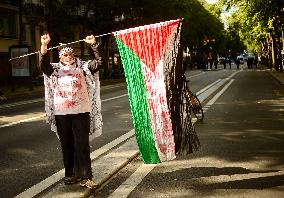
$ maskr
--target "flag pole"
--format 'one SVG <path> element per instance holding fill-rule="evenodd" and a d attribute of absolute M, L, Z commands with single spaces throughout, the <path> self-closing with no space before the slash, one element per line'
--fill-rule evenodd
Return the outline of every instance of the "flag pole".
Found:
<path fill-rule="evenodd" d="M 60 45 L 49 48 L 46 50 L 50 50 L 58 48 L 63 46 L 72 44 L 80 42 L 85 41 L 85 39 L 80 39 L 82 40 L 79 40 L 63 44 L 61 43 Z M 40 52 L 41 51 L 38 51 L 34 52 L 20 56 L 9 59 L 9 61 L 11 61 L 17 59 L 26 57 L 32 55 L 39 54 Z M 102 35 L 94 36 L 96 38 L 111 34 L 113 34 L 113 32 L 109 33 L 103 34 Z"/>

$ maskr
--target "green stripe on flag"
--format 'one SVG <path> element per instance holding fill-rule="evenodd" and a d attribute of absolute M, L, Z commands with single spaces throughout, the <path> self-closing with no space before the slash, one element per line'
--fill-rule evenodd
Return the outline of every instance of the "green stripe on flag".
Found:
<path fill-rule="evenodd" d="M 153 137 L 148 106 L 147 93 L 146 88 L 144 82 L 144 77 L 140 60 L 129 48 L 116 37 L 116 43 L 117 41 L 119 51 L 122 61 L 126 78 L 127 85 L 130 104 L 137 143 L 143 160 L 146 163 L 151 164 L 156 163 L 160 163 L 160 161 Z"/>

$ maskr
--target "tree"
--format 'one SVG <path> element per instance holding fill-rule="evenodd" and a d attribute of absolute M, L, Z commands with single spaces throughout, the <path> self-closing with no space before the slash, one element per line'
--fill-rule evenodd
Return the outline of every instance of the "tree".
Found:
<path fill-rule="evenodd" d="M 276 70 L 283 71 L 283 65 L 281 65 L 281 56 L 280 51 L 283 44 L 283 38 L 281 38 L 281 33 L 283 30 L 283 11 L 283 0 L 222 0 L 222 4 L 228 8 L 233 6 L 237 8 L 237 13 L 233 16 L 238 18 L 240 27 L 240 39 L 242 39 L 247 47 L 251 51 L 258 52 L 264 54 L 263 49 L 269 49 L 269 47 L 264 47 L 268 45 L 267 40 L 268 35 L 272 36 L 274 41 L 273 45 L 275 54 L 275 60 L 272 61 L 275 63 L 273 66 Z"/>
<path fill-rule="evenodd" d="M 191 53 L 195 52 L 199 49 L 204 50 L 204 41 L 208 39 L 215 41 L 214 48 L 216 51 L 220 52 L 225 48 L 224 45 L 225 32 L 223 30 L 223 25 L 220 21 L 220 7 L 215 7 L 205 8 L 206 4 L 196 0 L 165 0 L 161 1 L 143 0 L 98 0 L 94 1 L 88 0 L 57 0 L 53 1 L 47 0 L 43 0 L 46 15 L 47 28 L 52 37 L 52 46 L 58 45 L 60 38 L 60 42 L 70 41 L 75 36 L 73 32 L 74 27 L 79 27 L 80 39 L 84 38 L 87 32 L 96 35 L 104 34 L 118 30 L 143 25 L 179 18 L 184 18 L 183 23 L 183 36 L 182 40 L 184 48 L 189 48 Z M 111 47 L 112 35 L 105 35 L 99 39 L 101 42 L 101 53 L 103 57 L 104 69 L 107 75 L 109 67 L 109 59 Z M 83 59 L 84 46 L 82 43 L 81 48 L 81 56 Z"/>

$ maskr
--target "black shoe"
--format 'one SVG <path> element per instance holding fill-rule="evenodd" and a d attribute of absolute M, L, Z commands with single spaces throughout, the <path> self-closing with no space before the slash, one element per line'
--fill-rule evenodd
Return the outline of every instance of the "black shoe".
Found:
<path fill-rule="evenodd" d="M 65 177 L 64 180 L 64 184 L 67 185 L 71 185 L 77 183 L 83 179 L 79 177 Z"/>

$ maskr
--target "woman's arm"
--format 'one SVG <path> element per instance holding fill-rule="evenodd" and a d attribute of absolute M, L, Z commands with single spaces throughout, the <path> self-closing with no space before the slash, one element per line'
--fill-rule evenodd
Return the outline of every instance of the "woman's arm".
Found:
<path fill-rule="evenodd" d="M 42 55 L 41 53 L 41 59 L 40 64 L 42 72 L 49 77 L 54 72 L 54 68 L 53 67 L 50 63 L 50 60 L 49 53 L 46 53 Z"/>
<path fill-rule="evenodd" d="M 47 52 L 47 48 L 49 41 L 50 43 L 50 38 L 49 34 L 46 34 L 41 36 L 41 59 L 40 63 L 41 69 L 46 76 L 47 74 L 48 78 L 54 71 L 54 69 L 50 63 L 49 53 Z"/>
<path fill-rule="evenodd" d="M 99 43 L 95 41 L 95 38 L 92 34 L 91 36 L 87 36 L 85 40 L 86 43 L 90 44 L 91 51 L 93 52 L 93 59 L 89 64 L 89 68 L 92 74 L 96 73 L 100 69 L 102 68 L 102 64 L 101 57 L 100 57 L 98 49 Z"/>
<path fill-rule="evenodd" d="M 93 53 L 93 57 L 94 57 L 92 61 L 90 62 L 89 67 L 90 70 L 92 74 L 93 74 L 100 70 L 101 68 L 102 70 L 102 63 L 101 58 L 99 54 L 98 48 L 99 44 L 97 43 L 92 45 L 91 46 L 91 50 Z"/>

